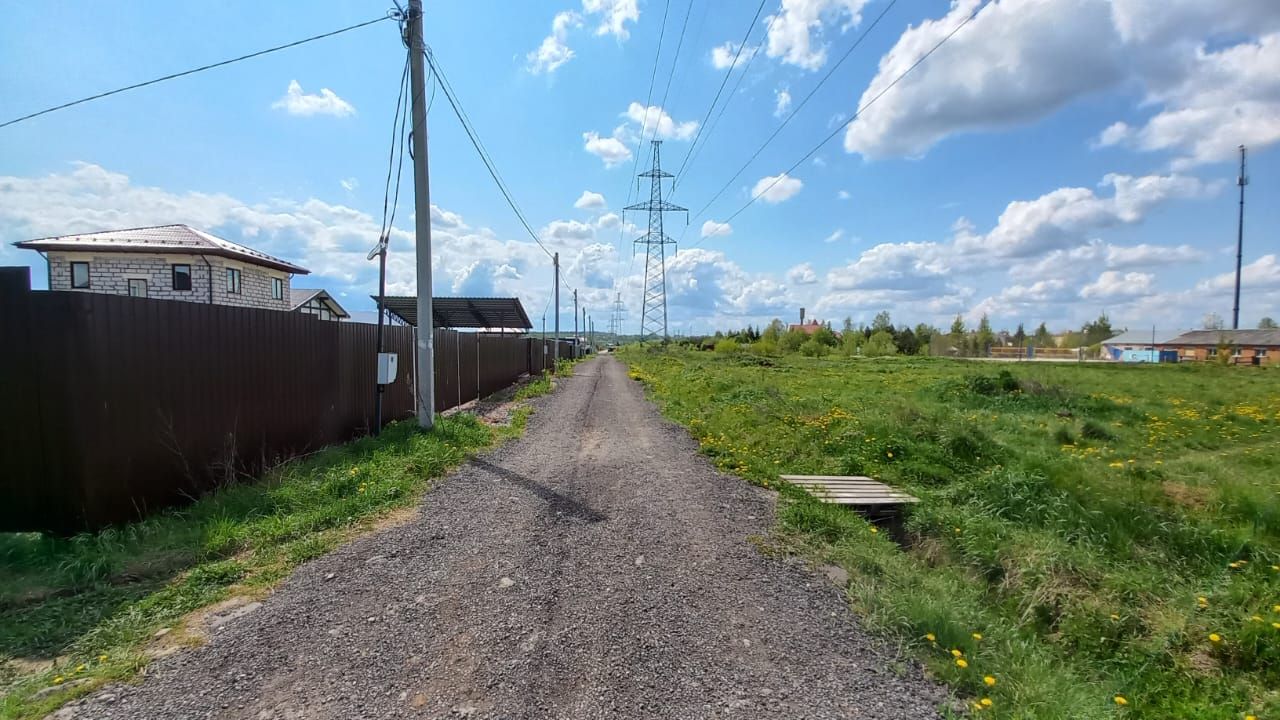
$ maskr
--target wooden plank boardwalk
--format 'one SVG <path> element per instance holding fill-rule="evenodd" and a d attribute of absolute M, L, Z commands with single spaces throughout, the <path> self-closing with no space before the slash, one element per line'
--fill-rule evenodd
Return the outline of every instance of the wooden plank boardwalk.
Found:
<path fill-rule="evenodd" d="M 899 506 L 919 502 L 916 498 L 870 478 L 862 476 L 825 476 L 781 475 L 781 479 L 799 487 L 823 502 L 848 506 L 874 512 L 890 511 Z"/>

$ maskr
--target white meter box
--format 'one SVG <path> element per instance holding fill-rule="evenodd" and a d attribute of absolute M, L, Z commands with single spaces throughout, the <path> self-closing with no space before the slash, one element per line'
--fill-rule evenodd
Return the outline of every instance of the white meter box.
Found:
<path fill-rule="evenodd" d="M 395 380 L 397 376 L 398 362 L 398 355 L 395 353 L 378 353 L 377 384 L 387 385 L 392 384 Z"/>

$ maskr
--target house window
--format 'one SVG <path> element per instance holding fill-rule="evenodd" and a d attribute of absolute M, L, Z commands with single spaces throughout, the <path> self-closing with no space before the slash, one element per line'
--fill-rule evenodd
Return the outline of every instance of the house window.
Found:
<path fill-rule="evenodd" d="M 1267 348 L 1256 348 L 1254 352 L 1255 357 L 1262 358 L 1267 357 Z"/>
<path fill-rule="evenodd" d="M 172 266 L 172 287 L 174 291 L 190 291 L 192 287 L 191 265 L 187 264 L 176 264 Z"/>
<path fill-rule="evenodd" d="M 232 294 L 241 294 L 241 270 L 233 268 L 227 268 L 227 281 L 226 292 Z"/>
<path fill-rule="evenodd" d="M 278 300 L 283 299 L 283 280 L 279 278 L 272 278 L 272 298 Z"/>
<path fill-rule="evenodd" d="M 1234 357 L 1240 357 L 1244 354 L 1242 348 L 1235 348 L 1233 352 Z"/>
<path fill-rule="evenodd" d="M 143 298 L 147 297 L 147 281 L 144 279 L 135 279 L 128 279 L 128 294 L 132 297 L 139 297 Z"/>
<path fill-rule="evenodd" d="M 70 262 L 71 283 L 71 287 L 77 289 L 85 289 L 90 288 L 90 283 L 89 262 Z"/>
<path fill-rule="evenodd" d="M 1219 353 L 1218 348 L 1215 347 L 1208 350 L 1208 357 L 1217 357 Z"/>

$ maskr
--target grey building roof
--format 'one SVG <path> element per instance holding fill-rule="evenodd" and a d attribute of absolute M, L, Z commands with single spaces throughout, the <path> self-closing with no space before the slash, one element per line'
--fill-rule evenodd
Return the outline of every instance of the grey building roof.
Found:
<path fill-rule="evenodd" d="M 1104 341 L 1103 345 L 1137 345 L 1148 346 L 1152 344 L 1153 334 L 1152 330 L 1128 330 Z M 1188 332 L 1183 330 L 1157 330 L 1154 334 L 1155 344 L 1159 345 L 1170 343 L 1176 338 Z"/>
<path fill-rule="evenodd" d="M 177 253 L 184 254 L 220 256 L 296 274 L 309 274 L 309 270 L 267 254 L 182 224 L 176 224 L 42 238 L 13 243 L 16 247 L 40 251 Z"/>
<path fill-rule="evenodd" d="M 1224 342 L 1231 345 L 1245 346 L 1280 347 L 1280 329 L 1262 329 L 1222 330 L 1213 329 L 1189 331 L 1170 340 L 1165 344 L 1188 346 L 1216 346 Z"/>
<path fill-rule="evenodd" d="M 433 328 L 475 328 L 480 329 L 497 328 L 526 330 L 532 328 L 532 324 L 518 298 L 432 297 Z M 384 307 L 393 315 L 409 325 L 417 327 L 417 296 L 386 296 L 384 300 Z M 377 296 L 370 296 L 377 302 Z"/>
<path fill-rule="evenodd" d="M 352 317 L 326 290 L 318 288 L 314 289 L 293 287 L 291 291 L 291 299 L 295 300 L 291 310 L 297 310 L 307 303 L 317 298 L 326 304 L 334 315 L 344 319 Z"/>

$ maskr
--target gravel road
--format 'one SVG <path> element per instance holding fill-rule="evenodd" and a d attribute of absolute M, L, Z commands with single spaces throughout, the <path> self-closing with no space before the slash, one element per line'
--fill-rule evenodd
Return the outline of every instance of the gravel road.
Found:
<path fill-rule="evenodd" d="M 426 496 L 416 521 L 368 536 L 302 567 L 256 610 L 225 624 L 201 647 L 155 661 L 138 685 L 111 687 L 57 715 L 61 718 L 309 718 L 934 718 L 947 695 L 895 652 L 865 635 L 831 583 L 794 563 L 763 557 L 747 537 L 767 534 L 773 520 L 774 494 L 717 473 L 683 430 L 663 420 L 619 361 L 606 355 L 580 365 L 555 393 L 539 400 L 524 437 L 468 463 Z"/>

